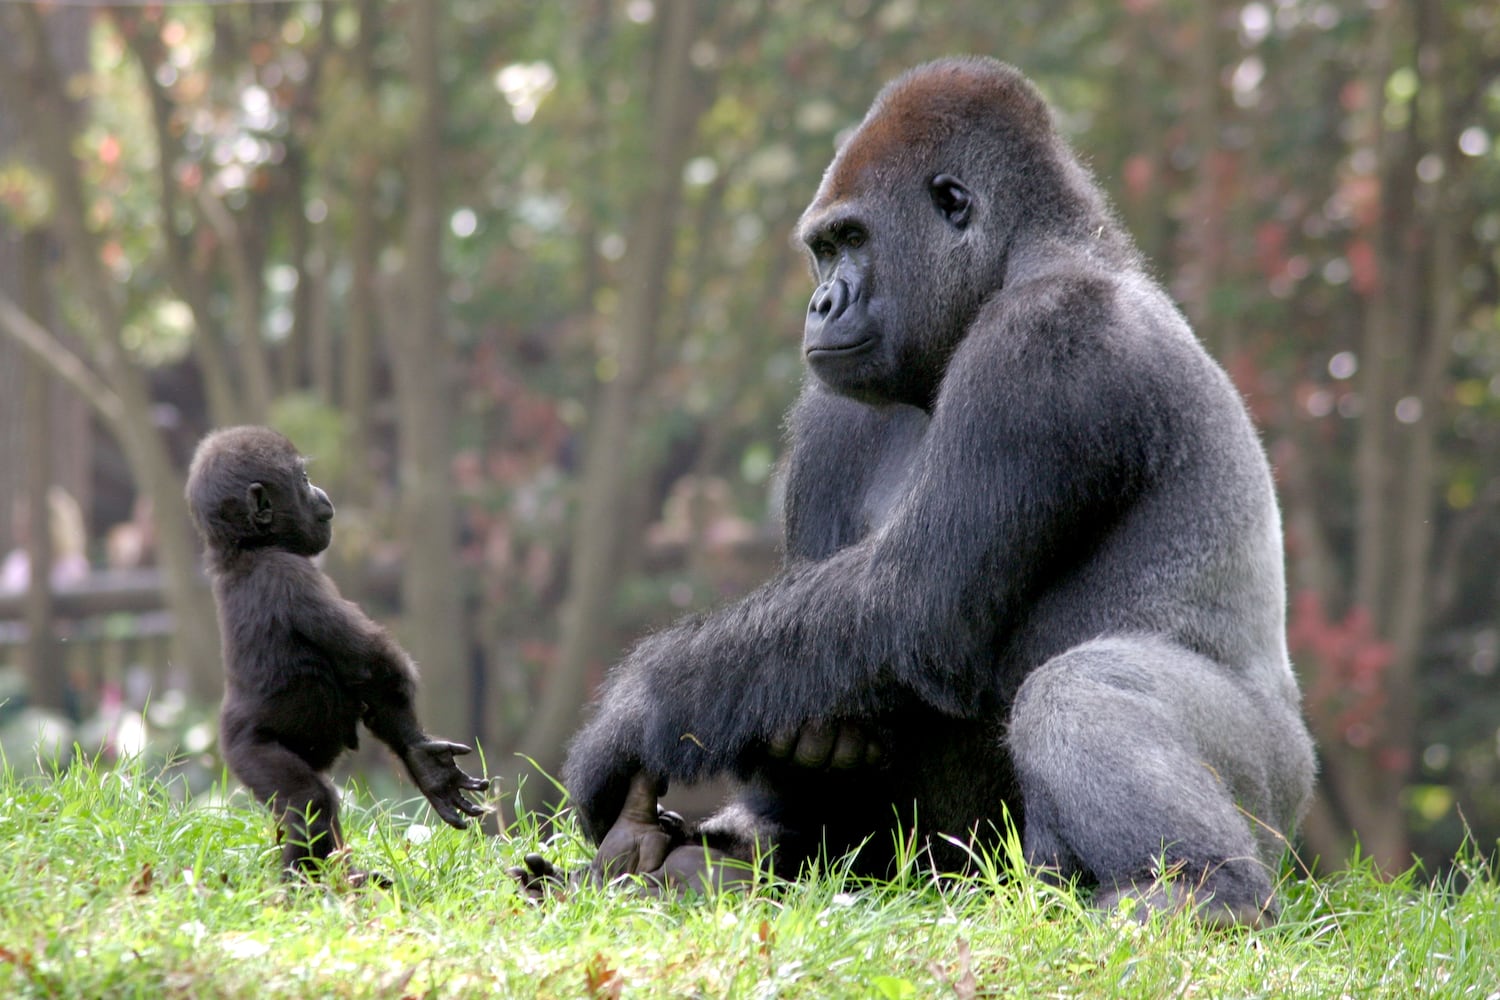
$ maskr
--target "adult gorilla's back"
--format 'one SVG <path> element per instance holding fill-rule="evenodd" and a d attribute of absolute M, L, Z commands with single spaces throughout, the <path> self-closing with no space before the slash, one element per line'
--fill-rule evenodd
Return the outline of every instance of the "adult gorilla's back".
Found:
<path fill-rule="evenodd" d="M 866 841 L 860 867 L 881 870 L 900 815 L 924 832 L 992 842 L 1008 808 L 1032 862 L 1098 885 L 1106 906 L 1128 892 L 1158 906 L 1175 905 L 1190 888 L 1211 917 L 1254 921 L 1273 911 L 1271 871 L 1312 783 L 1312 754 L 1286 652 L 1280 524 L 1266 460 L 1239 396 L 1144 267 L 1095 185 L 1056 132 L 1045 104 L 1017 71 L 991 60 L 951 59 L 922 66 L 888 85 L 833 162 L 798 227 L 818 279 L 803 338 L 811 375 L 792 415 L 784 571 L 742 601 L 647 637 L 611 674 L 594 717 L 573 743 L 564 776 L 590 835 L 603 838 L 638 772 L 660 782 L 729 773 L 743 780 L 742 794 L 700 829 L 715 849 L 739 858 L 773 844 L 778 870 L 790 873 L 821 844 L 836 852 Z M 837 774 L 777 757 L 791 733 L 849 733 L 852 723 L 874 736 L 885 756 Z M 703 847 L 691 844 L 665 874 L 703 867 Z M 929 838 L 940 863 L 962 865 L 963 852 Z M 1155 884 L 1163 863 L 1180 874 L 1172 895 Z"/>

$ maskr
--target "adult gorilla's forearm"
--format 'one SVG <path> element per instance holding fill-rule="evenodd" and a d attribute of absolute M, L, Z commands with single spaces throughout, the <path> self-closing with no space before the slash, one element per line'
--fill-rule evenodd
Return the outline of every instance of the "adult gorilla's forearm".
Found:
<path fill-rule="evenodd" d="M 1002 444 L 977 451 L 962 430 L 977 417 L 973 403 L 951 415 L 940 400 L 934 411 L 929 457 L 883 529 L 822 559 L 795 562 L 775 579 L 727 608 L 680 623 L 643 640 L 612 673 L 595 718 L 579 735 L 570 752 L 567 784 L 586 815 L 612 816 L 635 769 L 683 781 L 743 770 L 756 747 L 814 720 L 876 718 L 894 705 L 918 702 L 955 719 L 994 713 L 997 687 L 993 650 L 1006 627 L 1027 605 L 1049 560 L 1057 573 L 1127 504 L 1132 485 L 1120 455 L 1137 430 L 1126 421 L 1099 422 L 1093 415 L 1113 404 L 1116 392 L 1081 375 L 1075 392 L 1048 405 L 1019 406 L 1001 394 L 986 425 Z M 1070 452 L 1071 442 L 1086 434 L 1095 450 L 1086 458 Z M 1068 405 L 1068 398 L 1087 400 L 1087 408 Z M 1006 381 L 1029 385 L 1022 373 Z M 966 462 L 949 460 L 962 449 Z"/>

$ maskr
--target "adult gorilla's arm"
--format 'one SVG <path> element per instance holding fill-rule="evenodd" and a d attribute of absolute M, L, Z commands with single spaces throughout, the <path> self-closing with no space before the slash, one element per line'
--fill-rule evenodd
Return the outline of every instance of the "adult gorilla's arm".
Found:
<path fill-rule="evenodd" d="M 1064 275 L 1033 288 L 1010 288 L 985 309 L 952 359 L 922 444 L 888 521 L 868 536 L 823 558 L 795 562 L 773 580 L 726 609 L 678 624 L 644 639 L 613 672 L 596 715 L 571 746 L 565 780 L 592 834 L 599 836 L 614 818 L 635 770 L 685 780 L 737 770 L 751 748 L 818 719 L 876 717 L 899 700 L 914 698 L 951 717 L 971 717 L 991 711 L 996 678 L 989 674 L 997 635 L 1039 585 L 1102 535 L 1139 489 L 1145 458 L 1163 453 L 1142 419 L 1152 411 L 1129 344 L 1137 336 L 1113 302 L 1118 291 L 1109 279 Z"/>

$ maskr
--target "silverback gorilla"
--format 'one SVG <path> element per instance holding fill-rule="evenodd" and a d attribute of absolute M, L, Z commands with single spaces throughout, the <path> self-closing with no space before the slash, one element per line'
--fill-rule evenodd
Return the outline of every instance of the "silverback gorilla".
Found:
<path fill-rule="evenodd" d="M 1240 397 L 1143 264 L 1094 182 L 1057 132 L 1045 102 L 1017 70 L 988 59 L 952 58 L 918 67 L 888 85 L 834 159 L 798 227 L 817 281 L 802 341 L 810 375 L 790 417 L 784 569 L 745 599 L 647 637 L 612 672 L 593 716 L 571 744 L 563 777 L 589 836 L 606 842 L 594 867 L 653 875 L 657 884 L 695 885 L 724 878 L 722 860 L 769 850 L 775 871 L 792 875 L 822 848 L 834 854 L 862 845 L 855 870 L 884 871 L 897 827 L 915 822 L 937 865 L 962 868 L 966 852 L 941 834 L 992 845 L 1008 811 L 1019 827 L 1029 863 L 1093 886 L 1103 907 L 1132 895 L 1153 909 L 1194 904 L 1209 921 L 1274 920 L 1273 869 L 1310 792 L 1315 763 L 1285 645 L 1281 528 L 1267 463 Z M 657 817 L 655 797 L 668 783 L 719 775 L 739 779 L 732 803 L 694 829 Z"/>
<path fill-rule="evenodd" d="M 425 736 L 414 713 L 417 670 L 405 652 L 354 604 L 344 599 L 310 558 L 329 546 L 334 507 L 325 493 L 309 481 L 301 455 L 284 435 L 264 427 L 236 427 L 213 432 L 199 443 L 192 461 L 186 491 L 192 517 L 204 541 L 222 635 L 226 687 L 220 719 L 222 753 L 232 773 L 273 810 L 281 826 L 284 875 L 317 874 L 319 863 L 343 846 L 336 792 L 324 774 L 344 751 L 356 747 L 359 721 L 393 750 L 443 821 L 458 828 L 487 811 L 464 794 L 486 790 L 488 781 L 465 774 L 453 760 L 471 748 Z M 353 870 L 349 881 L 363 883 L 369 874 Z"/>

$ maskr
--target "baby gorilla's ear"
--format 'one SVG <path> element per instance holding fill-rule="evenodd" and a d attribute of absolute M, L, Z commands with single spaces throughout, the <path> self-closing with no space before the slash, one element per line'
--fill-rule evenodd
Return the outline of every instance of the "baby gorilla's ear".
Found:
<path fill-rule="evenodd" d="M 265 486 L 259 482 L 252 482 L 248 488 L 246 500 L 252 526 L 261 529 L 269 527 L 273 523 L 274 513 Z"/>

